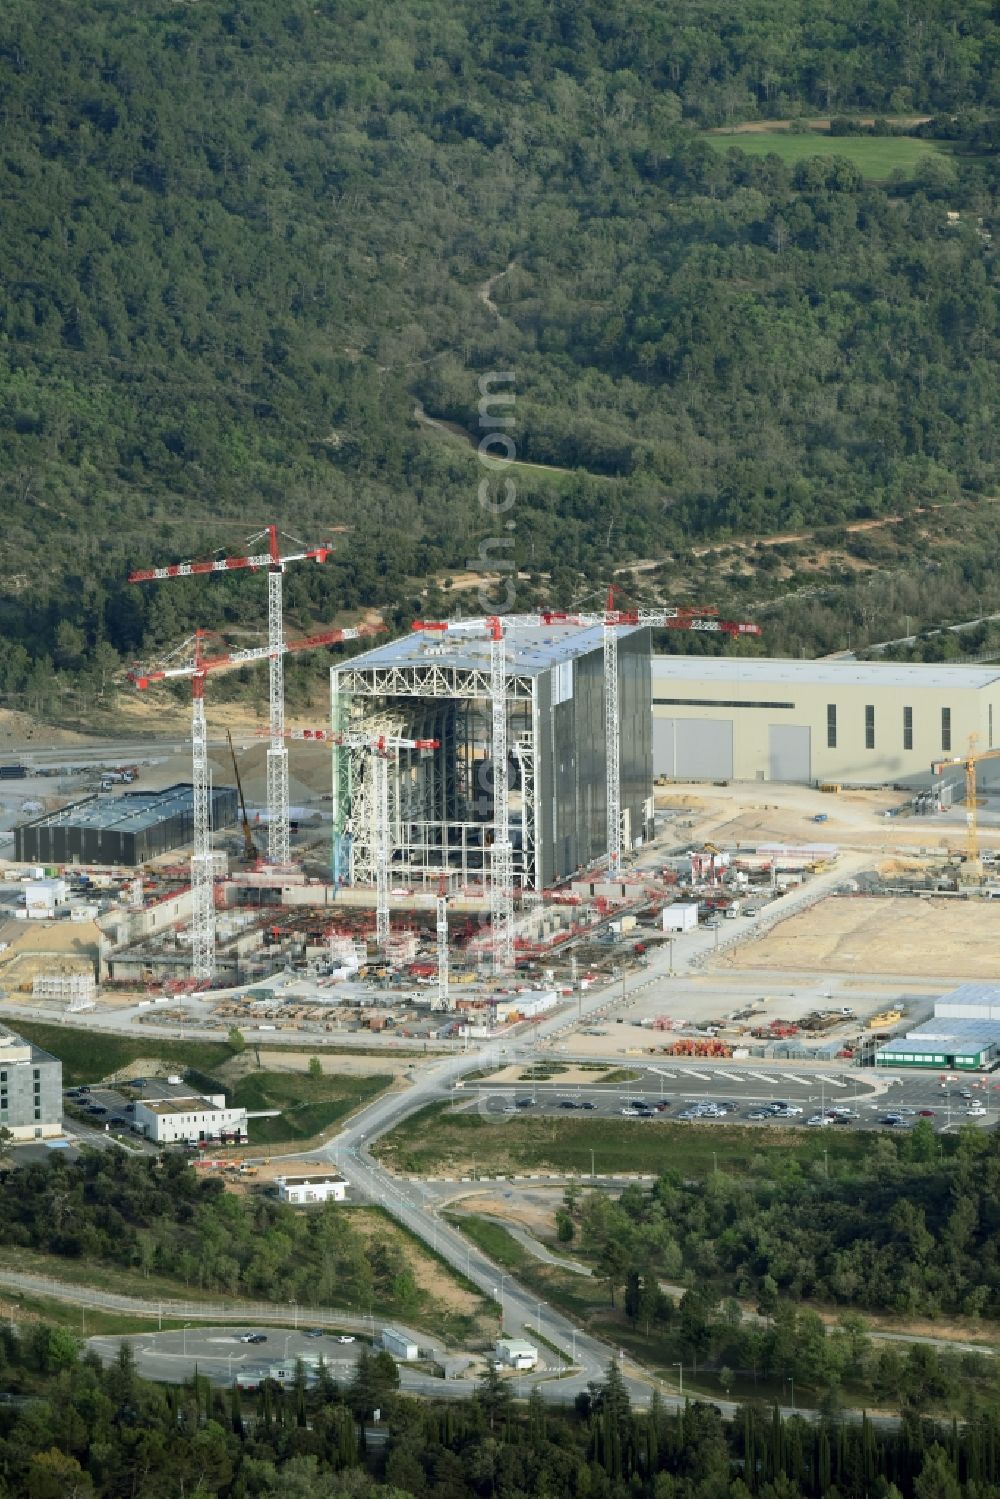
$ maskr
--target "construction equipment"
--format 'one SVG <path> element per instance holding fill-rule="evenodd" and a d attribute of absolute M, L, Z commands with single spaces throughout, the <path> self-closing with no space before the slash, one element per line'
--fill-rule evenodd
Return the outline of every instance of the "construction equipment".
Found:
<path fill-rule="evenodd" d="M 268 857 L 272 864 L 285 865 L 289 862 L 290 848 L 287 750 L 283 742 L 284 712 L 282 581 L 285 567 L 292 562 L 308 560 L 324 563 L 333 548 L 328 544 L 310 547 L 292 538 L 303 550 L 281 556 L 278 541 L 278 528 L 273 524 L 248 539 L 248 546 L 267 538 L 267 551 L 261 554 L 217 558 L 134 571 L 129 576 L 129 582 L 164 580 L 243 570 L 255 571 L 266 568 L 268 575 L 269 719 L 271 743 L 268 750 L 267 763 Z"/>
<path fill-rule="evenodd" d="M 226 652 L 210 657 L 204 654 L 204 642 L 210 638 L 210 632 L 198 630 L 158 666 L 144 670 L 136 668 L 128 673 L 129 680 L 141 691 L 156 682 L 186 678 L 192 681 L 192 706 L 193 851 L 191 861 L 192 903 L 192 977 L 198 981 L 210 981 L 215 976 L 215 945 L 214 876 L 209 809 L 207 733 L 204 705 L 205 682 L 209 672 L 219 669 L 244 666 L 271 657 L 272 645 Z M 281 654 L 337 644 L 367 630 L 363 626 L 349 631 L 335 630 L 280 645 Z"/>
<path fill-rule="evenodd" d="M 241 813 L 241 827 L 244 844 L 244 858 L 247 863 L 256 864 L 259 858 L 258 850 L 254 842 L 248 817 L 244 794 L 231 732 L 227 729 L 226 733 L 234 771 Z"/>
<path fill-rule="evenodd" d="M 436 739 L 411 739 L 389 734 L 370 736 L 347 732 L 340 733 L 319 729 L 282 730 L 284 738 L 308 742 L 330 743 L 333 747 L 367 751 L 371 756 L 371 770 L 373 787 L 371 836 L 375 852 L 376 876 L 376 940 L 383 953 L 390 934 L 389 873 L 391 858 L 391 823 L 389 807 L 388 763 L 391 753 L 401 750 L 428 750 L 440 748 L 440 741 Z"/>
<path fill-rule="evenodd" d="M 978 734 L 974 732 L 969 737 L 969 749 L 965 756 L 950 757 L 932 763 L 932 773 L 940 777 L 949 766 L 960 764 L 964 766 L 965 783 L 966 831 L 966 851 L 965 860 L 967 872 L 974 878 L 982 877 L 978 832 L 978 807 L 977 766 L 981 761 L 1000 757 L 1000 749 L 991 749 L 977 752 Z"/>
<path fill-rule="evenodd" d="M 495 975 L 510 975 L 514 966 L 513 915 L 513 847 L 510 839 L 509 816 L 508 713 L 508 692 L 505 622 L 500 616 L 452 622 L 413 622 L 415 631 L 486 634 L 490 644 L 491 753 L 493 806 L 493 838 L 490 847 L 490 906 L 492 964 Z"/>

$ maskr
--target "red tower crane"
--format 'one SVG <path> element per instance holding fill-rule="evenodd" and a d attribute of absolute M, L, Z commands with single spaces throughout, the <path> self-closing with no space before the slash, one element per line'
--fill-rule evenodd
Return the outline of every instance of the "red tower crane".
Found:
<path fill-rule="evenodd" d="M 204 649 L 211 632 L 198 630 L 159 665 L 145 670 L 134 668 L 127 676 L 140 691 L 160 681 L 189 678 L 192 686 L 193 848 L 191 863 L 192 885 L 192 976 L 199 980 L 212 980 L 215 972 L 215 922 L 208 778 L 207 729 L 204 707 L 205 682 L 210 671 L 226 668 L 234 668 L 271 658 L 274 648 L 271 644 L 208 655 Z M 361 626 L 334 630 L 284 643 L 277 648 L 281 654 L 333 645 L 362 634 L 377 633 L 375 626 Z"/>
<path fill-rule="evenodd" d="M 278 865 L 288 864 L 290 851 L 287 749 L 283 741 L 284 717 L 283 610 L 283 571 L 288 564 L 309 559 L 324 564 L 332 549 L 329 544 L 313 546 L 298 543 L 304 550 L 281 554 L 278 528 L 273 524 L 248 539 L 250 546 L 267 538 L 267 551 L 258 554 L 224 557 L 137 570 L 129 574 L 129 581 L 137 583 L 236 571 L 266 569 L 268 574 L 269 716 L 271 742 L 268 749 L 267 760 L 268 859 Z"/>

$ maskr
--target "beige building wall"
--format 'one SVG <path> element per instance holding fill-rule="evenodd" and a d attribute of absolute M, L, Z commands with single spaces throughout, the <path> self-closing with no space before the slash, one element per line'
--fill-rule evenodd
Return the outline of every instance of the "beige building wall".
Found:
<path fill-rule="evenodd" d="M 1000 748 L 1000 672 L 992 668 L 932 665 L 656 656 L 652 657 L 654 774 L 680 779 L 786 780 L 871 785 L 928 775 L 933 761 L 967 754 L 972 733 L 977 735 L 976 750 Z"/>

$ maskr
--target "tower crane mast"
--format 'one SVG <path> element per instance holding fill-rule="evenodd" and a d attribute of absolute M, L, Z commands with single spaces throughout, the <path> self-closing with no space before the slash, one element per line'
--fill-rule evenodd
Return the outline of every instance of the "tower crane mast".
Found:
<path fill-rule="evenodd" d="M 982 874 L 978 829 L 978 800 L 977 769 L 979 762 L 1000 757 L 1000 749 L 976 750 L 979 735 L 974 732 L 969 736 L 969 749 L 965 756 L 951 756 L 932 763 L 932 773 L 939 776 L 950 766 L 959 765 L 964 766 L 964 783 L 966 818 L 966 863 L 971 874 L 978 876 Z"/>
<path fill-rule="evenodd" d="M 622 627 L 645 627 L 725 634 L 735 638 L 760 636 L 762 632 L 758 624 L 720 619 L 715 609 L 666 605 L 658 608 L 626 610 L 615 608 L 614 589 L 609 587 L 605 611 L 586 613 L 546 610 L 535 616 L 514 617 L 518 622 L 578 625 L 582 628 L 601 626 L 604 663 L 604 712 L 606 748 L 607 866 L 609 878 L 618 880 L 622 870 L 621 753 L 621 734 L 618 659 L 618 630 Z"/>
<path fill-rule="evenodd" d="M 208 780 L 207 728 L 204 705 L 205 682 L 210 671 L 226 668 L 236 668 L 270 658 L 274 649 L 270 644 L 206 656 L 204 646 L 210 632 L 198 630 L 161 665 L 148 670 L 134 669 L 128 673 L 129 680 L 141 691 L 160 681 L 190 679 L 192 692 L 193 851 L 191 861 L 192 891 L 192 977 L 209 982 L 216 973 L 215 937 L 214 884 Z M 280 644 L 281 654 L 337 644 L 360 633 L 374 633 L 374 627 L 362 626 L 347 630 L 339 629 Z"/>
<path fill-rule="evenodd" d="M 367 735 L 349 732 L 337 733 L 322 728 L 284 731 L 284 738 L 308 742 L 325 742 L 343 748 L 367 751 L 371 758 L 372 784 L 372 815 L 370 833 L 375 855 L 376 877 L 376 942 L 384 952 L 390 933 L 389 876 L 392 855 L 391 822 L 389 811 L 388 764 L 391 752 L 402 750 L 428 750 L 440 748 L 440 741 L 433 738 L 413 739 L 390 734 Z"/>
<path fill-rule="evenodd" d="M 513 900 L 513 852 L 509 826 L 508 689 L 505 618 L 495 615 L 483 618 L 449 622 L 415 621 L 413 630 L 436 632 L 486 634 L 490 647 L 491 753 L 493 781 L 493 840 L 490 850 L 490 907 L 492 962 L 495 975 L 508 975 L 514 967 Z"/>
<path fill-rule="evenodd" d="M 270 737 L 267 759 L 268 858 L 274 865 L 287 865 L 290 855 L 288 773 L 287 749 L 284 743 L 283 573 L 288 564 L 306 559 L 324 563 L 332 550 L 329 545 L 309 547 L 302 543 L 304 550 L 281 555 L 278 528 L 273 524 L 248 539 L 251 546 L 266 539 L 267 550 L 261 553 L 174 564 L 158 568 L 135 570 L 129 576 L 129 581 L 138 583 L 244 570 L 268 570 L 269 715 Z"/>

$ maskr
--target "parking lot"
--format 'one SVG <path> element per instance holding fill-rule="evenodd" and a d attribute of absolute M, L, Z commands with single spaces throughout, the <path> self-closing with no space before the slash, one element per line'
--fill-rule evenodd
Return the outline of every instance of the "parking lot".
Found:
<path fill-rule="evenodd" d="M 851 1069 L 841 1072 L 700 1066 L 696 1068 L 675 1063 L 669 1067 L 646 1067 L 634 1083 L 561 1085 L 554 1081 L 499 1086 L 477 1083 L 475 1095 L 455 1104 L 500 1122 L 506 1117 L 539 1115 L 599 1119 L 621 1118 L 639 1125 L 662 1121 L 704 1124 L 721 1121 L 765 1128 L 778 1125 L 905 1130 L 923 1117 L 935 1130 L 953 1129 L 964 1123 L 990 1128 L 999 1117 L 998 1081 L 989 1077 L 902 1073 L 886 1076 Z"/>

